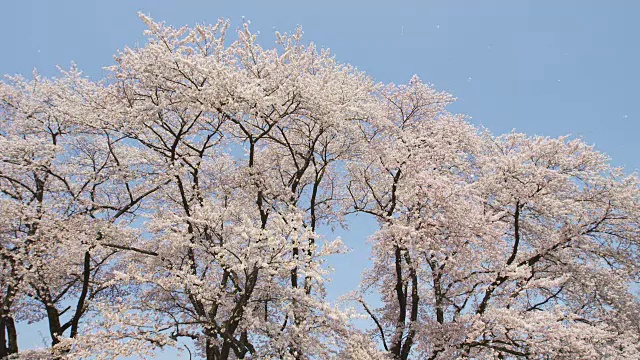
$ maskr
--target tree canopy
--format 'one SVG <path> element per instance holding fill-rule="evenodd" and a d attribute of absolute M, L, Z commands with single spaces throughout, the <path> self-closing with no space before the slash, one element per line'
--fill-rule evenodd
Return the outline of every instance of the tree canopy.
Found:
<path fill-rule="evenodd" d="M 569 358 L 588 359 L 640 357 L 639 245 L 640 239 L 640 182 L 583 141 L 569 137 L 551 138 L 514 133 L 496 136 L 446 109 L 455 99 L 414 77 L 405 85 L 378 83 L 357 68 L 337 61 L 329 51 L 303 41 L 301 30 L 279 35 L 273 48 L 264 48 L 245 23 L 231 40 L 228 21 L 176 29 L 140 15 L 147 26 L 148 44 L 119 52 L 105 79 L 89 80 L 75 66 L 54 78 L 13 76 L 0 84 L 0 358 L 152 357 L 156 348 L 177 347 L 187 338 L 193 355 L 208 359 L 404 359 L 502 358 L 525 359 Z M 333 276 L 323 265 L 326 258 L 348 250 L 341 242 L 322 235 L 322 226 L 347 226 L 346 216 L 357 213 L 373 216 L 379 225 L 371 237 L 371 263 L 358 290 L 344 295 L 341 307 L 326 301 L 325 282 Z M 16 323 L 47 322 L 51 344 L 43 349 L 19 349 Z M 353 326 L 353 318 L 367 318 L 369 327 Z"/>

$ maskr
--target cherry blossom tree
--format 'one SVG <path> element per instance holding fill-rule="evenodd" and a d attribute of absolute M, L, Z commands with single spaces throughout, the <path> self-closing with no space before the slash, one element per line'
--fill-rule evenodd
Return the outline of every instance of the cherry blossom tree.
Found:
<path fill-rule="evenodd" d="M 445 107 L 453 101 L 450 95 L 435 90 L 414 77 L 408 85 L 387 85 L 378 93 L 379 107 L 376 116 L 362 131 L 367 147 L 350 165 L 351 181 L 349 185 L 349 193 L 355 210 L 373 215 L 378 219 L 381 229 L 373 235 L 373 268 L 364 274 L 361 292 L 354 296 L 375 323 L 376 333 L 384 348 L 397 359 L 407 359 L 420 335 L 423 302 L 426 298 L 422 266 L 426 265 L 423 252 L 439 249 L 444 244 L 428 243 L 428 237 L 421 239 L 416 231 L 433 231 L 435 236 L 437 229 L 461 240 L 472 234 L 474 230 L 485 231 L 481 223 L 482 212 L 476 209 L 467 188 L 470 174 L 475 169 L 471 157 L 482 142 L 474 128 L 460 117 L 446 112 Z M 379 292 L 384 306 L 380 309 L 374 309 L 365 302 L 364 295 L 370 291 Z M 418 223 L 427 220 L 433 224 L 424 229 Z"/>
<path fill-rule="evenodd" d="M 274 48 L 264 48 L 245 22 L 231 39 L 225 19 L 213 25 L 174 28 L 140 15 L 147 26 L 148 44 L 119 52 L 105 79 L 89 80 L 74 67 L 55 79 L 13 77 L 0 84 L 0 275 L 0 357 L 41 358 L 115 358 L 119 356 L 152 357 L 159 348 L 177 347 L 206 359 L 354 359 L 547 358 L 630 358 L 639 357 L 638 242 L 640 235 L 640 186 L 637 179 L 610 165 L 606 157 L 577 139 L 532 137 L 514 133 L 496 137 L 446 110 L 454 98 L 413 77 L 407 85 L 377 84 L 360 70 L 337 61 L 329 51 L 303 42 L 300 28 L 289 34 L 277 34 Z M 323 264 L 327 256 L 348 251 L 342 243 L 323 234 L 322 227 L 346 226 L 345 216 L 358 212 L 377 218 L 379 227 L 372 236 L 371 268 L 364 272 L 360 289 L 345 296 L 357 308 L 336 307 L 325 299 L 325 284 L 331 275 Z M 51 343 L 48 349 L 19 349 L 16 323 L 46 321 Z M 370 319 L 370 329 L 356 328 L 350 321 L 355 317 Z"/>
<path fill-rule="evenodd" d="M 70 350 L 61 343 L 67 338 L 74 338 L 79 334 L 81 320 L 92 311 L 94 302 L 107 301 L 115 290 L 112 286 L 112 270 L 122 265 L 117 262 L 118 253 L 137 235 L 128 226 L 143 199 L 159 188 L 152 184 L 153 170 L 149 174 L 134 150 L 107 130 L 87 127 L 71 115 L 64 99 L 69 98 L 80 80 L 80 73 L 73 69 L 58 80 L 45 80 L 36 74 L 33 82 L 15 77 L 11 84 L 3 84 L 0 105 L 3 119 L 0 131 L 3 151 L 0 166 L 0 190 L 2 194 L 3 223 L 2 228 L 3 287 L 2 334 L 8 337 L 2 344 L 3 355 L 17 353 L 17 336 L 14 324 L 16 319 L 32 322 L 46 317 L 52 346 L 63 352 Z"/>
<path fill-rule="evenodd" d="M 545 358 L 556 357 L 601 358 L 605 357 L 628 358 L 638 357 L 638 299 L 633 290 L 637 289 L 640 188 L 636 178 L 610 166 L 607 158 L 579 140 L 530 137 L 516 133 L 495 137 L 477 131 L 441 108 L 450 99 L 413 79 L 409 86 L 389 86 L 382 94 L 383 108 L 380 119 L 362 132 L 369 145 L 364 156 L 351 166 L 353 179 L 350 187 L 354 209 L 377 216 L 381 228 L 372 236 L 374 265 L 363 277 L 362 291 L 353 295 L 373 321 L 375 327 L 371 334 L 379 339 L 383 347 L 397 359 L 421 358 L 444 359 L 463 357 L 480 358 Z M 375 308 L 367 303 L 365 295 L 372 292 L 380 293 L 382 306 Z"/>
<path fill-rule="evenodd" d="M 347 323 L 348 317 L 323 302 L 325 270 L 321 267 L 322 258 L 342 249 L 338 243 L 326 242 L 319 247 L 317 225 L 341 221 L 339 163 L 351 153 L 354 142 L 348 136 L 367 114 L 372 83 L 365 75 L 334 60 L 328 52 L 300 42 L 301 32 L 278 36 L 276 49 L 264 51 L 246 25 L 238 31 L 238 41 L 225 45 L 226 21 L 213 26 L 175 29 L 142 17 L 149 27 L 150 42 L 146 47 L 125 50 L 118 56 L 109 85 L 101 88 L 87 86 L 75 111 L 87 122 L 109 130 L 128 140 L 136 150 L 144 153 L 150 167 L 165 176 L 168 182 L 150 196 L 150 208 L 139 244 L 119 248 L 130 252 L 118 280 L 135 290 L 104 311 L 114 315 L 104 319 L 102 328 L 121 328 L 117 334 L 101 333 L 105 340 L 125 337 L 164 345 L 185 337 L 193 340 L 208 360 L 246 357 L 327 358 L 359 343 L 365 353 L 376 350 Z M 349 340 L 352 333 L 359 341 Z"/>

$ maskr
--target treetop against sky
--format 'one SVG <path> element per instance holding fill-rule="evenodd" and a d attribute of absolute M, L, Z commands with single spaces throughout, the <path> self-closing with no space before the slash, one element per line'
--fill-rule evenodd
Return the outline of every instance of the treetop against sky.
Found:
<path fill-rule="evenodd" d="M 75 64 L 57 72 L 7 77 L 0 85 L 0 285 L 0 357 L 98 358 L 179 356 L 174 352 L 210 359 L 323 359 L 580 358 L 634 358 L 640 356 L 639 299 L 640 181 L 586 141 L 574 136 L 557 136 L 575 120 L 601 121 L 598 105 L 609 109 L 620 100 L 600 93 L 596 103 L 574 77 L 594 64 L 577 56 L 572 71 L 553 73 L 566 60 L 545 62 L 552 54 L 537 58 L 545 68 L 537 75 L 531 59 L 514 65 L 527 67 L 512 77 L 515 92 L 504 96 L 494 114 L 501 119 L 518 108 L 518 101 L 543 100 L 534 93 L 545 88 L 546 121 L 522 126 L 526 130 L 548 125 L 550 136 L 529 135 L 497 126 L 498 136 L 456 111 L 485 101 L 478 111 L 487 111 L 497 99 L 468 90 L 491 74 L 490 53 L 519 50 L 524 38 L 530 48 L 546 38 L 539 21 L 546 20 L 554 35 L 575 46 L 561 55 L 586 51 L 577 34 L 597 34 L 580 23 L 611 13 L 626 21 L 618 8 L 580 7 L 578 19 L 561 17 L 569 10 L 561 8 L 551 15 L 526 3 L 480 10 L 473 16 L 460 6 L 429 5 L 429 32 L 411 20 L 422 7 L 412 3 L 413 16 L 392 8 L 384 16 L 372 6 L 363 9 L 369 16 L 398 20 L 399 35 L 389 26 L 383 33 L 396 44 L 380 50 L 385 38 L 361 34 L 359 46 L 376 43 L 378 58 L 355 68 L 357 51 L 331 52 L 294 26 L 273 36 L 258 34 L 273 6 L 253 24 L 245 20 L 236 26 L 226 19 L 181 28 L 153 20 L 145 11 L 139 14 L 146 38 L 117 52 L 108 68 L 86 74 Z M 459 44 L 449 43 L 479 20 L 491 18 L 513 26 L 481 48 L 474 73 L 450 84 L 464 95 L 461 100 L 414 75 L 391 81 L 369 69 L 391 53 L 425 50 L 416 34 L 443 34 L 432 61 L 453 55 Z M 592 111 L 556 121 L 570 106 L 555 97 L 567 82 Z M 388 68 L 390 78 L 401 73 L 408 56 Z M 628 125 L 632 110 L 610 117 Z M 350 12 L 347 4 L 344 13 L 327 11 L 324 23 Z M 538 118 L 542 113 L 525 113 L 514 122 Z M 75 11 L 99 10 L 99 5 L 79 7 Z M 109 7 L 102 18 L 121 15 Z M 473 22 L 460 30 L 459 18 Z M 600 68 L 592 77 L 595 82 L 605 72 Z M 612 35 L 620 29 L 613 26 L 604 33 Z M 63 17 L 65 5 L 53 8 Z M 515 74 L 505 70 L 501 82 Z M 606 74 L 614 79 L 620 66 Z M 510 18 L 529 20 L 524 26 Z M 352 25 L 366 26 L 357 17 Z M 335 38 L 313 39 L 320 44 Z M 34 340 L 41 331 L 43 344 Z"/>

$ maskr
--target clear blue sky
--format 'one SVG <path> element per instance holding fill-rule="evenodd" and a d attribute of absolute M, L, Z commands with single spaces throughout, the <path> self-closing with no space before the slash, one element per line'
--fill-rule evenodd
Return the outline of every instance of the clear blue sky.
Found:
<path fill-rule="evenodd" d="M 205 22 L 212 23 L 220 17 L 231 18 L 233 28 L 242 23 L 242 16 L 251 21 L 253 29 L 261 31 L 266 44 L 274 30 L 289 31 L 301 24 L 307 40 L 332 49 L 339 60 L 355 65 L 380 81 L 405 82 L 415 73 L 439 89 L 448 91 L 459 99 L 451 110 L 469 115 L 473 123 L 483 125 L 496 134 L 515 130 L 528 133 L 555 136 L 570 133 L 581 137 L 612 157 L 614 164 L 626 167 L 629 172 L 640 169 L 640 111 L 637 106 L 640 81 L 640 21 L 640 1 L 550 0 L 486 0 L 304 1 L 281 0 L 259 1 L 152 1 L 20 1 L 3 2 L 0 18 L 1 46 L 0 73 L 29 75 L 35 66 L 42 74 L 54 76 L 56 64 L 67 68 L 72 60 L 91 77 L 101 77 L 103 66 L 110 65 L 117 49 L 144 42 L 143 25 L 136 16 L 139 10 L 175 26 Z M 369 257 L 362 244 L 372 225 L 353 221 L 353 230 L 342 234 L 347 244 L 359 251 L 332 262 L 339 273 L 330 288 L 330 298 L 357 286 L 360 270 Z M 25 346 L 40 337 L 33 334 L 23 338 Z"/>

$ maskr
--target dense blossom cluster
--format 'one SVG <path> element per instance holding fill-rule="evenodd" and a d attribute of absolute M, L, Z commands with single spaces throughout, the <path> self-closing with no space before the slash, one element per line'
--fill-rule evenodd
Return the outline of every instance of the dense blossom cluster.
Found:
<path fill-rule="evenodd" d="M 610 165 L 606 157 L 578 139 L 531 137 L 515 133 L 495 137 L 445 109 L 454 99 L 413 77 L 407 85 L 378 84 L 353 67 L 337 62 L 328 51 L 301 42 L 301 31 L 278 35 L 275 48 L 263 49 L 246 24 L 238 30 L 235 42 L 227 39 L 228 22 L 177 29 L 141 16 L 148 26 L 149 43 L 119 52 L 105 79 L 92 82 L 74 68 L 53 79 L 12 77 L 0 85 L 0 358 L 115 358 L 119 356 L 152 357 L 157 348 L 189 346 L 189 352 L 207 359 L 343 359 L 566 358 L 587 359 L 640 357 L 640 307 L 639 297 L 640 187 L 638 179 Z M 370 237 L 372 266 L 363 275 L 360 290 L 343 296 L 348 307 L 334 307 L 325 298 L 324 283 L 330 276 L 323 264 L 326 257 L 346 250 L 341 243 L 322 236 L 321 226 L 344 226 L 347 214 L 362 213 L 376 218 L 380 228 Z M 46 322 L 51 347 L 39 349 L 19 349 L 16 323 Z M 355 316 L 368 318 L 371 328 L 355 327 L 350 320 Z"/>

